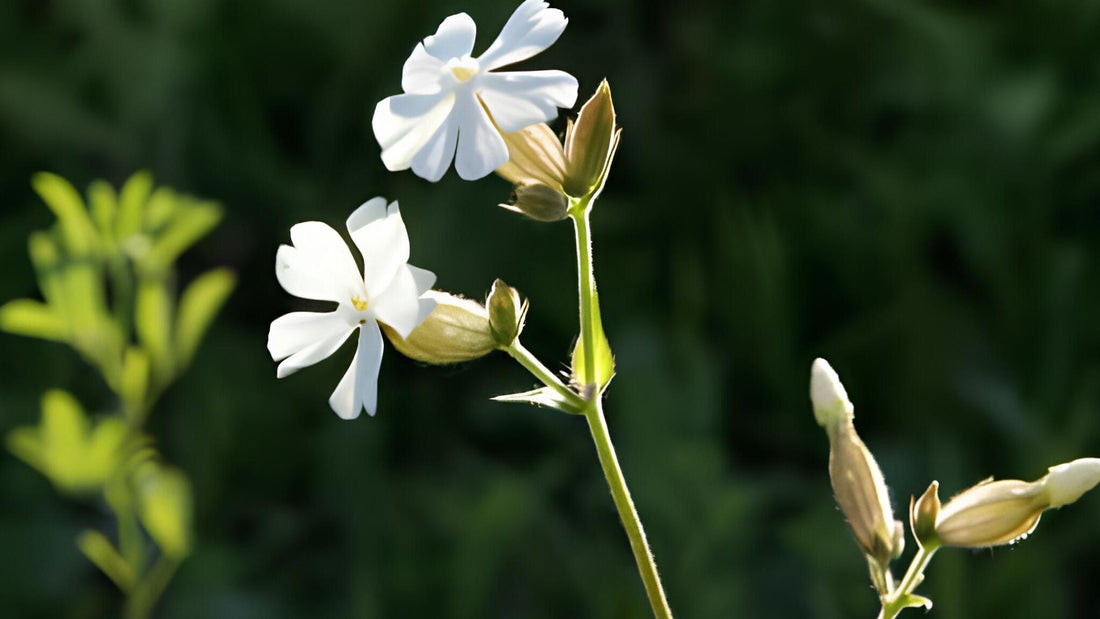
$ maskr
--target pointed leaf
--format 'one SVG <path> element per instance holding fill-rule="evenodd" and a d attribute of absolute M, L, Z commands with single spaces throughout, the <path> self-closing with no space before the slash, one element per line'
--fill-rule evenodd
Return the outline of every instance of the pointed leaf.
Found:
<path fill-rule="evenodd" d="M 115 224 L 116 237 L 120 243 L 141 231 L 143 213 L 153 185 L 152 175 L 146 171 L 140 171 L 131 176 L 126 182 L 120 191 L 117 217 Z"/>
<path fill-rule="evenodd" d="M 16 299 L 0 307 L 0 330 L 6 331 L 10 333 L 60 342 L 68 342 L 69 332 L 66 321 L 48 306 L 38 301 L 27 299 Z"/>
<path fill-rule="evenodd" d="M 493 401 L 526 403 L 541 407 L 548 407 L 555 408 L 570 413 L 579 413 L 578 409 L 567 401 L 555 390 L 549 387 L 542 387 L 530 391 L 498 396 L 491 398 Z"/>
<path fill-rule="evenodd" d="M 92 218 L 95 223 L 101 237 L 107 247 L 113 247 L 115 242 L 115 232 L 114 227 L 116 215 L 118 208 L 118 201 L 114 188 L 109 184 L 101 180 L 97 180 L 90 184 L 88 191 L 89 206 L 91 211 Z"/>
<path fill-rule="evenodd" d="M 594 357 L 595 371 L 593 376 L 589 377 L 585 370 L 585 357 L 583 337 L 578 338 L 572 357 L 573 376 L 576 383 L 583 386 L 595 383 L 599 391 L 603 390 L 614 376 L 614 358 L 605 334 L 603 330 L 597 293 L 593 293 L 593 303 L 592 312 L 595 325 L 594 334 L 595 352 Z"/>
<path fill-rule="evenodd" d="M 236 279 L 234 273 L 226 269 L 215 269 L 205 273 L 194 280 L 181 295 L 178 320 L 175 333 L 177 361 L 181 369 L 189 365 L 202 339 L 214 318 L 234 288 Z"/>
<path fill-rule="evenodd" d="M 96 252 L 98 244 L 98 235 L 80 195 L 67 180 L 54 174 L 43 172 L 35 175 L 32 179 L 32 186 L 51 210 L 57 216 L 64 244 L 69 254 L 75 257 L 88 257 Z"/>
<path fill-rule="evenodd" d="M 207 234 L 219 223 L 223 212 L 214 202 L 195 202 L 191 204 L 181 204 L 155 240 L 148 256 L 147 268 L 162 269 L 170 267 L 182 253 Z"/>
<path fill-rule="evenodd" d="M 172 375 L 174 367 L 172 352 L 172 303 L 166 282 L 160 278 L 147 278 L 141 281 L 138 288 L 135 310 L 135 329 L 138 340 L 149 356 L 154 376 L 162 382 Z"/>
<path fill-rule="evenodd" d="M 135 347 L 130 347 L 126 352 L 120 374 L 120 380 L 117 389 L 120 397 L 125 405 L 125 409 L 128 415 L 140 415 L 143 411 L 149 384 L 150 365 L 148 357 L 142 349 Z"/>
<path fill-rule="evenodd" d="M 117 585 L 124 592 L 129 591 L 134 581 L 134 576 L 132 568 L 103 534 L 94 530 L 86 530 L 77 538 L 77 545 L 83 554 Z"/>
<path fill-rule="evenodd" d="M 192 509 L 192 495 L 190 483 L 184 473 L 178 469 L 146 461 L 137 471 L 136 476 L 139 492 L 139 514 L 142 524 L 164 554 L 175 560 L 181 560 L 190 552 Z"/>

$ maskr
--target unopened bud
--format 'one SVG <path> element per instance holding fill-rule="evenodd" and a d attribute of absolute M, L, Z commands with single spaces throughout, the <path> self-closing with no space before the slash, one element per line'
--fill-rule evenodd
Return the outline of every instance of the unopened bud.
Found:
<path fill-rule="evenodd" d="M 382 329 L 393 346 L 404 355 L 418 361 L 438 365 L 458 363 L 473 360 L 486 355 L 495 349 L 495 342 L 490 332 L 488 312 L 477 302 L 434 290 L 425 293 L 425 297 L 435 301 L 435 307 L 425 320 L 411 332 L 407 338 L 402 338 L 389 327 L 383 324 Z"/>
<path fill-rule="evenodd" d="M 919 545 L 923 548 L 929 549 L 940 545 L 936 532 L 936 523 L 941 508 L 941 504 L 938 494 L 938 481 L 933 481 L 921 497 L 914 500 L 911 496 L 910 511 L 910 526 Z"/>
<path fill-rule="evenodd" d="M 852 404 L 848 398 L 846 391 L 832 367 L 823 358 L 817 358 L 812 365 L 810 393 L 814 414 L 818 424 L 830 431 L 834 428 L 847 421 L 851 421 L 854 417 Z"/>
<path fill-rule="evenodd" d="M 565 177 L 566 163 L 562 145 L 557 136 L 545 123 L 536 123 L 516 132 L 501 134 L 508 149 L 509 161 L 497 168 L 496 173 L 515 185 L 534 185 L 539 184 L 560 190 Z"/>
<path fill-rule="evenodd" d="M 599 186 L 610 163 L 620 133 L 616 129 L 616 116 L 609 85 L 604 79 L 595 93 L 582 107 L 575 123 L 571 125 L 567 131 L 564 150 L 567 164 L 564 188 L 569 195 L 576 197 L 586 196 Z"/>
<path fill-rule="evenodd" d="M 498 347 L 505 348 L 510 347 L 522 330 L 528 306 L 526 302 L 521 301 L 518 291 L 498 279 L 494 283 L 487 299 L 490 330 L 493 339 Z"/>
<path fill-rule="evenodd" d="M 984 481 L 952 498 L 942 509 L 936 525 L 936 532 L 945 545 L 965 547 L 986 547 L 1012 543 L 1028 535 L 1037 525 L 1044 510 L 1063 506 L 1076 501 L 1100 482 L 1100 458 L 1084 458 L 1051 467 L 1047 475 L 1033 482 L 1017 480 Z"/>
<path fill-rule="evenodd" d="M 865 554 L 875 559 L 881 565 L 885 565 L 900 552 L 904 537 L 899 535 L 899 527 L 893 516 L 887 489 L 883 475 L 873 456 L 859 437 L 850 419 L 849 420 L 840 424 L 830 434 L 831 447 L 829 468 L 831 481 L 837 503 L 846 517 L 858 544 Z"/>
<path fill-rule="evenodd" d="M 518 185 L 515 189 L 516 198 L 514 204 L 499 204 L 502 208 L 523 214 L 538 221 L 547 222 L 558 221 L 566 217 L 569 206 L 568 198 L 558 189 L 542 184 L 534 184 L 530 185 Z"/>

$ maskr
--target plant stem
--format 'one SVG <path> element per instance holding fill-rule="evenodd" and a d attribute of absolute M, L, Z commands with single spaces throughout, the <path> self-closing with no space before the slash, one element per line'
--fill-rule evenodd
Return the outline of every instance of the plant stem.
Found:
<path fill-rule="evenodd" d="M 671 619 L 672 615 L 639 516 L 630 495 L 609 434 L 602 406 L 602 398 L 597 381 L 595 367 L 595 336 L 598 318 L 595 311 L 596 293 L 592 255 L 592 240 L 589 230 L 590 206 L 597 192 L 575 201 L 569 212 L 575 227 L 578 274 L 581 340 L 584 354 L 581 362 L 588 385 L 581 385 L 586 402 L 582 410 L 588 422 L 602 468 L 614 502 L 631 545 L 639 573 L 643 581 L 654 616 L 658 619 Z"/>
<path fill-rule="evenodd" d="M 602 400 L 598 397 L 590 402 L 585 412 L 603 471 L 623 525 L 627 533 L 654 615 L 658 619 L 671 619 L 672 615 L 645 534 L 644 529 L 629 492 L 612 443 L 608 431 L 602 408 Z"/>
<path fill-rule="evenodd" d="M 162 555 L 145 576 L 133 590 L 127 599 L 124 615 L 126 619 L 145 619 L 149 617 L 156 603 L 162 595 L 177 567 L 177 562 Z"/>
<path fill-rule="evenodd" d="M 521 344 L 518 337 L 505 351 L 546 386 L 552 388 L 570 404 L 578 410 L 582 409 L 587 404 L 582 398 L 569 388 L 549 369 Z"/>
<path fill-rule="evenodd" d="M 571 209 L 571 215 L 575 225 L 576 246 L 578 263 L 578 272 L 581 340 L 583 345 L 583 362 L 584 375 L 590 381 L 595 382 L 595 323 L 593 310 L 596 292 L 592 259 L 592 241 L 589 231 L 590 198 L 578 201 Z M 587 384 L 581 386 L 587 388 Z"/>
<path fill-rule="evenodd" d="M 935 545 L 919 546 L 904 576 L 892 593 L 884 598 L 882 609 L 879 615 L 880 619 L 894 619 L 906 606 L 905 599 L 923 581 L 923 573 L 939 546 Z"/>

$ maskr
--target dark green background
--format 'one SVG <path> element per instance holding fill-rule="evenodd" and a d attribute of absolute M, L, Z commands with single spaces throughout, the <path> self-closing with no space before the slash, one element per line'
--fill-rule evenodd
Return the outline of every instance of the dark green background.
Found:
<path fill-rule="evenodd" d="M 610 427 L 678 617 L 874 617 L 876 598 L 827 485 L 827 439 L 813 421 L 807 397 L 810 362 L 823 355 L 838 369 L 857 407 L 857 424 L 885 471 L 897 508 L 937 478 L 946 496 L 986 476 L 1036 478 L 1054 463 L 1100 453 L 1100 4 L 1083 0 L 960 3 L 875 0 L 632 3 L 559 0 L 571 23 L 555 47 L 523 66 L 565 69 L 580 78 L 582 98 L 608 77 L 625 132 L 611 179 L 593 217 L 603 314 L 620 371 L 606 398 Z M 350 345 L 319 365 L 279 382 L 264 346 L 269 321 L 302 305 L 278 288 L 273 274 L 274 251 L 297 221 L 315 219 L 339 226 L 356 205 L 377 194 L 400 200 L 412 240 L 412 263 L 436 271 L 439 287 L 478 298 L 500 276 L 532 299 L 525 343 L 555 368 L 564 367 L 576 329 L 575 269 L 569 224 L 541 225 L 496 208 L 511 190 L 500 178 L 462 183 L 452 171 L 438 184 L 383 169 L 369 123 L 375 102 L 399 90 L 400 68 L 412 46 L 448 15 L 466 9 L 482 28 L 475 51 L 484 50 L 515 4 L 483 1 L 8 0 L 0 12 L 0 300 L 37 295 L 24 240 L 52 218 L 28 186 L 35 170 L 60 172 L 82 189 L 96 177 L 118 184 L 136 169 L 151 168 L 159 182 L 225 204 L 226 222 L 181 261 L 183 279 L 222 263 L 240 271 L 240 286 L 201 350 L 194 369 L 167 394 L 150 425 L 162 451 L 194 479 L 198 544 L 166 594 L 159 617 L 646 617 L 646 600 L 582 419 L 487 399 L 534 383 L 502 354 L 457 368 L 421 367 L 387 350 L 377 418 L 341 422 L 325 404 L 351 356 Z M 1033 537 L 1011 549 L 941 552 L 921 590 L 937 603 L 931 617 L 1097 617 L 1100 494 L 1069 508 L 1046 515 Z M 40 475 L 5 453 L 0 458 L 0 610 L 4 617 L 115 617 L 120 596 L 73 547 L 81 528 L 110 526 L 101 508 L 60 498 Z M 99 379 L 66 347 L 0 334 L 0 432 L 36 420 L 41 392 L 63 386 L 98 411 L 113 405 Z"/>

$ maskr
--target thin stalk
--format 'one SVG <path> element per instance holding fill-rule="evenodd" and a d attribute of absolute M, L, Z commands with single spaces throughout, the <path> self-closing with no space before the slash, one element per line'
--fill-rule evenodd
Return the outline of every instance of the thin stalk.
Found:
<path fill-rule="evenodd" d="M 654 615 L 658 619 L 671 619 L 672 616 L 643 527 L 629 492 L 610 437 L 603 412 L 601 399 L 598 397 L 591 401 L 584 412 L 589 425 L 603 471 L 621 520 L 630 541 L 640 575 L 643 581 Z"/>
<path fill-rule="evenodd" d="M 923 573 L 939 546 L 934 544 L 928 546 L 919 546 L 918 551 L 912 560 L 904 576 L 892 593 L 884 599 L 880 619 L 893 619 L 906 607 L 903 603 L 906 596 L 912 593 L 915 588 L 923 581 Z"/>
<path fill-rule="evenodd" d="M 509 347 L 504 349 L 508 354 L 546 386 L 552 388 L 570 404 L 579 410 L 585 406 L 586 402 L 580 396 L 570 389 L 549 369 L 521 344 L 518 338 Z"/>
<path fill-rule="evenodd" d="M 124 615 L 126 619 L 147 619 L 169 583 L 178 565 L 175 561 L 162 556 L 133 590 L 127 599 Z"/>
<path fill-rule="evenodd" d="M 581 338 L 583 345 L 583 365 L 584 375 L 590 381 L 595 381 L 595 323 L 593 310 L 596 292 L 592 259 L 592 241 L 589 229 L 590 198 L 578 201 L 572 208 L 570 213 L 574 222 L 578 267 L 578 272 Z"/>

